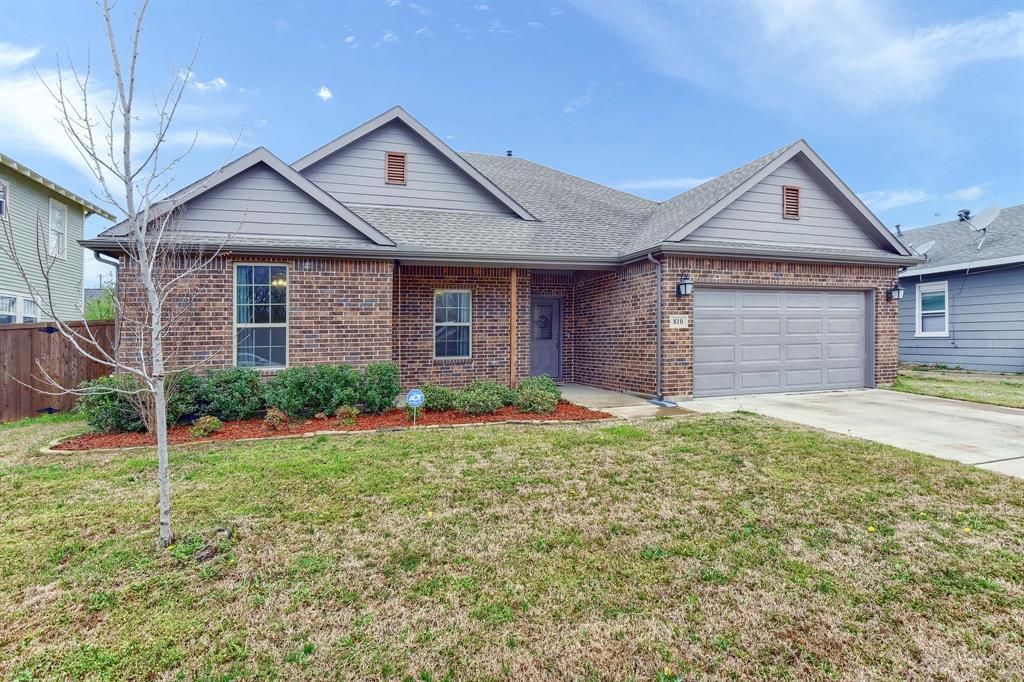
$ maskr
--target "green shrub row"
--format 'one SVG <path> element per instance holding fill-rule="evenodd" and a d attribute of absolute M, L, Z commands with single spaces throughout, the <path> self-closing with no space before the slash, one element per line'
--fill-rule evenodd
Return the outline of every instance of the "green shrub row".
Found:
<path fill-rule="evenodd" d="M 493 382 L 478 380 L 459 390 L 428 383 L 420 387 L 424 394 L 424 408 L 428 411 L 442 411 L 454 409 L 464 414 L 473 415 L 493 414 L 502 407 L 514 406 L 522 412 L 537 413 L 549 413 L 554 412 L 560 399 L 560 392 L 555 383 L 549 376 L 543 375 L 522 380 L 515 389 Z"/>
<path fill-rule="evenodd" d="M 347 366 L 318 365 L 293 367 L 281 371 L 265 382 L 257 370 L 248 368 L 213 370 L 201 375 L 188 371 L 175 373 L 169 381 L 174 382 L 167 408 L 168 425 L 175 425 L 185 416 L 198 414 L 215 417 L 223 422 L 254 418 L 263 409 L 276 408 L 291 418 L 307 418 L 319 413 L 332 414 L 341 406 L 360 406 L 363 412 L 380 413 L 392 407 L 400 391 L 398 370 L 395 363 L 372 363 L 363 372 Z M 78 409 L 95 432 L 108 433 L 145 430 L 138 403 L 128 392 L 137 391 L 140 383 L 129 375 L 116 375 L 83 382 L 79 389 L 100 389 L 87 392 L 79 398 Z"/>

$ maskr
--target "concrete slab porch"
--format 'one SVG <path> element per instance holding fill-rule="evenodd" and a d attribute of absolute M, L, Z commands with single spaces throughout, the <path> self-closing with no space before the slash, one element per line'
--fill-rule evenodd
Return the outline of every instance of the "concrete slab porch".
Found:
<path fill-rule="evenodd" d="M 685 414 L 690 411 L 682 407 L 676 408 L 670 408 L 653 405 L 645 398 L 618 392 L 572 383 L 559 386 L 564 400 L 592 409 L 600 410 L 616 416 L 625 418 L 638 417 L 649 417 L 661 415 L 678 415 Z"/>

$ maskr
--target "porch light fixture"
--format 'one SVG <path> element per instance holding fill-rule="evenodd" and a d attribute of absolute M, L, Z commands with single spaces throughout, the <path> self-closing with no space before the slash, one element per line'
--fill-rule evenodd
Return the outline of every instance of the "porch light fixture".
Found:
<path fill-rule="evenodd" d="M 898 301 L 902 300 L 905 292 L 904 288 L 900 286 L 897 280 L 893 280 L 891 288 L 887 292 L 888 301 Z"/>
<path fill-rule="evenodd" d="M 694 282 L 692 278 L 688 272 L 683 274 L 681 281 L 680 279 L 676 286 L 676 296 L 688 296 L 692 294 Z"/>

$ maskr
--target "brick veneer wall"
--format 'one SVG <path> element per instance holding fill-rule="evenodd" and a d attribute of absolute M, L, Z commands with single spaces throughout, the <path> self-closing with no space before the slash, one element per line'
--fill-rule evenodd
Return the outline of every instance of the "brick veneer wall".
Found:
<path fill-rule="evenodd" d="M 408 388 L 430 382 L 459 388 L 476 379 L 484 379 L 508 385 L 510 376 L 509 351 L 511 268 L 474 268 L 431 266 L 396 266 L 393 307 L 394 347 L 394 360 L 399 364 L 403 387 Z M 437 289 L 464 289 L 472 291 L 471 344 L 471 359 L 434 359 L 433 354 L 433 310 L 434 294 Z M 521 268 L 517 273 L 517 334 L 516 373 L 518 379 L 529 375 L 529 342 L 530 272 Z"/>
<path fill-rule="evenodd" d="M 577 274 L 574 290 L 574 380 L 580 383 L 612 390 L 651 395 L 655 390 L 655 266 L 647 260 L 619 268 L 613 272 L 582 272 Z"/>
<path fill-rule="evenodd" d="M 887 300 L 887 291 L 898 274 L 895 266 L 850 265 L 789 261 L 773 261 L 669 256 L 663 262 L 663 378 L 664 394 L 671 396 L 693 396 L 693 296 L 679 297 L 675 296 L 675 285 L 686 271 L 693 278 L 695 288 L 728 285 L 741 285 L 755 287 L 791 286 L 835 290 L 872 290 L 874 294 L 874 318 L 875 344 L 874 370 L 876 383 L 890 383 L 895 379 L 898 367 L 898 303 Z M 688 314 L 691 322 L 688 329 L 669 329 L 668 315 Z"/>
<path fill-rule="evenodd" d="M 200 362 L 207 368 L 220 368 L 233 366 L 233 309 L 234 264 L 246 262 L 285 264 L 289 266 L 288 361 L 290 366 L 323 363 L 363 366 L 372 362 L 391 360 L 392 321 L 391 310 L 393 266 L 391 262 L 321 258 L 251 259 L 225 256 L 209 263 L 198 278 L 199 288 L 189 288 L 187 299 L 193 302 L 176 321 L 164 347 L 170 369 Z M 118 281 L 118 295 L 131 315 L 141 310 L 142 290 L 137 278 L 123 262 Z M 122 331 L 120 353 L 132 353 L 139 345 L 130 332 Z"/>

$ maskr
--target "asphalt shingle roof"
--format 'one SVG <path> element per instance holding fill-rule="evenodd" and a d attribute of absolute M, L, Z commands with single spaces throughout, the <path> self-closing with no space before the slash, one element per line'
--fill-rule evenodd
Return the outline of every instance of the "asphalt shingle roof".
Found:
<path fill-rule="evenodd" d="M 927 262 L 906 270 L 907 275 L 917 270 L 937 267 L 961 265 L 965 268 L 974 262 L 1018 256 L 1024 260 L 1024 204 L 1002 209 L 988 229 L 980 250 L 978 247 L 982 234 L 973 230 L 965 223 L 956 220 L 906 231 L 901 239 L 903 243 L 915 249 L 930 241 L 936 242 L 927 252 Z"/>

